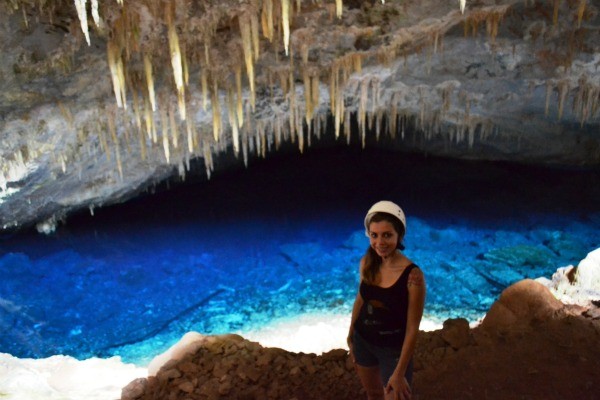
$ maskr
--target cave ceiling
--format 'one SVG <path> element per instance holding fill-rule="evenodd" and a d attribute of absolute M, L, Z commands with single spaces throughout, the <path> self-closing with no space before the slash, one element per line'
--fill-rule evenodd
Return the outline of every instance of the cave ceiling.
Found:
<path fill-rule="evenodd" d="M 38 0 L 0 0 L 0 233 L 37 225 L 39 231 L 50 231 L 70 213 L 124 201 L 173 176 L 182 179 L 196 167 L 207 180 L 213 172 L 292 146 L 301 153 L 312 146 L 358 144 L 462 158 L 592 167 L 600 166 L 600 2 L 588 0 L 373 1 L 311 0 L 86 0 L 64 1 Z"/>

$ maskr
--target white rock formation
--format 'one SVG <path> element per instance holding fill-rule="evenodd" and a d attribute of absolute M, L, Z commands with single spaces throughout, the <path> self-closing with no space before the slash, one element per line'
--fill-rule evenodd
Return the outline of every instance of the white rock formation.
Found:
<path fill-rule="evenodd" d="M 587 307 L 591 306 L 592 302 L 596 302 L 596 306 L 600 306 L 600 247 L 587 255 L 577 266 L 567 266 L 558 269 L 551 279 L 541 278 L 536 280 L 548 287 L 555 296 L 565 304 L 572 304 Z"/>

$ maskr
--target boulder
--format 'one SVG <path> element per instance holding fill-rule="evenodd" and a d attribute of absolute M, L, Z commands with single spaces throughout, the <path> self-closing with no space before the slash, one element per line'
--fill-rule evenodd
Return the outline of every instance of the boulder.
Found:
<path fill-rule="evenodd" d="M 122 389 L 121 400 L 135 400 L 141 398 L 145 391 L 148 383 L 148 380 L 144 378 L 138 378 L 131 382 L 125 387 Z"/>
<path fill-rule="evenodd" d="M 447 343 L 454 349 L 456 350 L 466 346 L 470 343 L 470 328 L 469 323 L 466 319 L 462 318 L 458 318 L 456 319 L 452 319 L 446 320 L 443 324 L 443 328 L 441 332 L 441 336 L 444 340 Z"/>
<path fill-rule="evenodd" d="M 544 320 L 553 317 L 563 308 L 563 304 L 551 293 L 549 289 L 540 283 L 530 279 L 525 279 L 514 284 L 503 291 L 498 301 L 494 303 L 485 317 L 481 325 L 485 329 L 497 329 L 510 328 L 511 326 L 528 325 L 530 322 Z"/>

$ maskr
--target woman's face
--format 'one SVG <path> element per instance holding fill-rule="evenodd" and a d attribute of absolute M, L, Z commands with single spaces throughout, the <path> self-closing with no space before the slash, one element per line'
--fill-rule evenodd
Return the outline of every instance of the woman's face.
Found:
<path fill-rule="evenodd" d="M 394 228 L 393 224 L 387 221 L 381 221 L 379 222 L 371 222 L 369 225 L 369 231 L 370 245 L 380 257 L 385 258 L 394 254 L 399 240 L 399 234 Z"/>

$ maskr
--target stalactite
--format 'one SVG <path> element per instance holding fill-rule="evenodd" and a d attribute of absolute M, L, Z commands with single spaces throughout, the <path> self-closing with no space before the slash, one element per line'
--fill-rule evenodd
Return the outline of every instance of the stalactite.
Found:
<path fill-rule="evenodd" d="M 361 80 L 360 85 L 359 105 L 358 114 L 358 121 L 361 138 L 362 147 L 364 148 L 366 145 L 366 111 L 368 101 L 368 97 L 370 82 L 370 77 L 366 77 Z"/>
<path fill-rule="evenodd" d="M 233 91 L 229 88 L 227 91 L 228 111 L 229 123 L 231 128 L 232 134 L 232 139 L 234 152 L 237 157 L 239 153 L 239 135 L 237 118 L 236 111 L 236 107 L 234 99 Z"/>
<path fill-rule="evenodd" d="M 557 84 L 559 101 L 558 108 L 558 120 L 562 119 L 563 112 L 564 108 L 564 103 L 566 99 L 568 93 L 570 89 L 568 80 L 562 80 Z"/>
<path fill-rule="evenodd" d="M 273 15 L 273 0 L 264 0 L 262 3 L 261 24 L 262 22 L 263 36 L 271 42 L 273 41 L 274 32 Z"/>
<path fill-rule="evenodd" d="M 183 58 L 175 25 L 173 18 L 173 9 L 175 2 L 165 4 L 165 11 L 168 30 L 168 38 L 171 63 L 176 88 L 178 95 L 178 102 L 180 117 L 184 121 L 186 118 L 184 77 L 183 64 Z"/>
<path fill-rule="evenodd" d="M 163 149 L 166 161 L 170 164 L 170 152 L 168 128 L 168 118 L 166 106 L 161 109 L 161 115 L 162 141 Z"/>
<path fill-rule="evenodd" d="M 560 7 L 561 0 L 554 0 L 553 5 L 553 25 L 556 26 L 558 22 L 559 9 Z"/>
<path fill-rule="evenodd" d="M 553 86 L 550 80 L 549 79 L 546 83 L 546 88 L 545 107 L 545 116 L 548 116 L 549 114 L 549 110 L 551 95 L 553 90 Z"/>
<path fill-rule="evenodd" d="M 216 79 L 213 82 L 213 89 L 211 95 L 211 101 L 213 120 L 213 134 L 215 142 L 219 142 L 220 135 L 222 130 L 221 125 L 221 112 L 219 98 L 218 85 Z"/>
<path fill-rule="evenodd" d="M 90 39 L 88 26 L 87 13 L 86 6 L 87 0 L 74 0 L 75 5 L 80 23 L 81 29 L 84 34 L 88 46 L 91 44 Z"/>
<path fill-rule="evenodd" d="M 342 89 L 338 86 L 336 87 L 335 102 L 335 115 L 334 119 L 335 129 L 335 134 L 336 140 L 340 134 L 340 130 L 342 122 L 342 117 L 344 113 L 344 102 Z"/>
<path fill-rule="evenodd" d="M 332 64 L 329 76 L 329 99 L 330 101 L 329 106 L 331 111 L 335 113 L 336 104 L 335 100 L 336 96 L 338 81 L 338 75 L 339 71 L 338 70 L 337 63 L 332 63 Z"/>
<path fill-rule="evenodd" d="M 97 126 L 96 129 L 97 129 L 100 143 L 101 149 L 106 156 L 108 161 L 110 162 L 111 158 L 106 137 L 104 133 L 104 127 L 102 126 Z"/>
<path fill-rule="evenodd" d="M 376 141 L 379 141 L 381 134 L 381 127 L 383 123 L 383 113 L 384 113 L 382 109 L 378 109 L 374 116 L 375 124 L 375 133 Z"/>
<path fill-rule="evenodd" d="M 425 112 L 425 108 L 426 104 L 424 98 L 423 87 L 419 87 L 418 89 L 419 97 L 419 102 L 418 100 L 419 108 L 419 123 L 421 128 L 425 127 L 424 126 Z"/>
<path fill-rule="evenodd" d="M 295 121 L 296 125 L 295 129 L 298 140 L 298 147 L 301 154 L 303 153 L 304 147 L 304 133 L 303 124 L 298 122 L 298 118 L 297 117 Z"/>
<path fill-rule="evenodd" d="M 99 14 L 98 7 L 98 0 L 92 0 L 90 1 L 91 7 L 91 12 L 93 20 L 95 24 L 98 29 L 102 30 L 104 29 L 104 25 L 102 20 Z"/>
<path fill-rule="evenodd" d="M 579 117 L 581 127 L 597 112 L 597 106 L 600 95 L 600 88 L 593 85 L 593 83 L 589 81 L 586 75 L 582 75 L 579 80 L 577 93 L 574 97 L 573 106 L 574 113 Z"/>
<path fill-rule="evenodd" d="M 296 93 L 294 76 L 293 71 L 289 71 L 288 76 L 288 80 L 289 96 L 288 94 L 289 102 L 289 122 L 290 134 L 292 142 L 293 143 L 295 135 L 295 114 L 297 113 L 296 98 Z"/>
<path fill-rule="evenodd" d="M 316 74 L 311 76 L 311 95 L 312 99 L 311 101 L 313 108 L 313 117 L 316 109 L 318 111 L 320 100 L 320 82 L 318 74 L 318 71 L 314 73 Z"/>
<path fill-rule="evenodd" d="M 203 156 L 205 164 L 205 170 L 207 175 L 207 179 L 211 179 L 211 173 L 213 169 L 212 153 L 210 149 L 210 147 L 206 140 L 203 140 L 202 144 L 202 148 Z"/>
<path fill-rule="evenodd" d="M 242 89 L 242 79 L 241 68 L 238 63 L 236 67 L 235 75 L 236 81 L 237 105 L 237 121 L 240 128 L 243 126 L 244 122 L 243 100 Z"/>
<path fill-rule="evenodd" d="M 319 117 L 317 119 L 318 125 L 315 130 L 316 136 L 319 141 L 321 138 L 322 133 L 325 133 L 327 129 L 327 124 L 328 114 L 326 113 L 319 113 Z"/>
<path fill-rule="evenodd" d="M 142 129 L 141 115 L 140 110 L 140 101 L 137 90 L 133 90 L 132 93 L 133 104 L 133 108 L 135 124 L 138 130 Z"/>
<path fill-rule="evenodd" d="M 311 78 L 308 71 L 305 69 L 303 73 L 304 92 L 305 104 L 305 113 L 306 123 L 308 124 L 312 119 L 314 106 L 312 102 L 313 101 L 312 90 Z"/>
<path fill-rule="evenodd" d="M 357 73 L 361 73 L 362 71 L 362 55 L 358 53 L 354 53 L 351 58 L 353 63 L 354 72 Z"/>
<path fill-rule="evenodd" d="M 178 173 L 182 181 L 185 181 L 185 176 L 186 176 L 185 172 L 185 168 L 183 163 L 183 159 L 180 159 L 178 163 Z"/>
<path fill-rule="evenodd" d="M 117 167 L 120 179 L 121 181 L 123 178 L 123 171 L 120 154 L 120 146 L 116 131 L 116 116 L 114 111 L 112 111 L 107 113 L 107 120 L 110 134 L 112 139 L 115 146 L 115 156 L 117 164 Z"/>
<path fill-rule="evenodd" d="M 194 130 L 195 132 L 194 123 L 192 120 L 194 118 L 187 118 L 186 121 L 186 132 L 188 156 L 188 163 L 189 165 L 189 155 L 193 153 L 195 148 L 197 144 L 195 141 L 195 137 Z M 188 165 L 188 170 L 189 170 L 189 166 Z"/>
<path fill-rule="evenodd" d="M 460 10 L 463 15 L 465 10 L 466 4 L 466 0 L 459 0 Z"/>
<path fill-rule="evenodd" d="M 175 120 L 175 113 L 172 107 L 170 107 L 168 112 L 170 129 L 169 130 L 171 134 L 171 142 L 174 149 L 178 149 L 179 145 L 179 130 L 177 124 Z"/>
<path fill-rule="evenodd" d="M 154 120 L 150 104 L 148 99 L 146 97 L 144 104 L 144 118 L 146 131 L 148 138 L 152 139 L 152 143 L 156 143 L 157 140 L 155 132 L 156 132 L 154 124 Z"/>
<path fill-rule="evenodd" d="M 206 111 L 208 103 L 209 94 L 208 93 L 208 77 L 206 69 L 202 69 L 201 73 L 201 77 L 202 99 L 202 106 L 204 111 Z"/>
<path fill-rule="evenodd" d="M 289 23 L 290 21 L 290 17 L 289 10 L 290 12 L 289 1 L 291 0 L 281 0 L 282 20 L 283 31 L 284 39 L 284 45 L 286 56 L 289 55 L 289 49 L 290 27 Z"/>
<path fill-rule="evenodd" d="M 280 115 L 279 114 L 275 116 L 274 128 L 275 144 L 275 149 L 278 151 L 282 142 L 282 127 L 283 123 Z"/>
<path fill-rule="evenodd" d="M 447 86 L 442 89 L 442 104 L 441 111 L 442 115 L 443 115 L 449 111 L 451 104 L 451 97 L 452 87 L 448 86 Z"/>
<path fill-rule="evenodd" d="M 587 0 L 579 0 L 579 3 L 577 11 L 577 20 L 578 22 L 577 27 L 580 28 L 581 26 L 581 22 L 583 18 L 585 12 Z"/>
<path fill-rule="evenodd" d="M 350 146 L 351 136 L 351 115 L 350 111 L 346 110 L 344 114 L 344 134 L 346 138 L 348 146 L 349 144 Z"/>
<path fill-rule="evenodd" d="M 252 135 L 255 131 L 255 122 L 252 118 L 252 115 L 248 106 L 245 108 L 246 113 L 245 118 L 246 122 L 244 125 L 243 133 L 244 133 L 242 141 L 242 149 L 244 141 L 250 146 L 250 151 L 252 151 Z M 248 156 L 248 149 L 246 149 L 246 156 Z M 247 162 L 247 160 L 244 161 Z"/>
<path fill-rule="evenodd" d="M 28 28 L 29 30 L 29 24 L 26 11 L 25 8 L 25 4 L 22 4 L 21 7 L 24 24 L 27 30 Z"/>
<path fill-rule="evenodd" d="M 343 13 L 343 1 L 341 0 L 335 0 L 336 6 L 336 14 L 337 18 L 341 18 Z"/>
<path fill-rule="evenodd" d="M 242 39 L 243 49 L 247 75 L 250 87 L 250 103 L 253 110 L 255 109 L 255 89 L 254 66 L 254 59 L 252 45 L 252 34 L 248 15 L 244 14 L 239 17 L 239 25 Z"/>
<path fill-rule="evenodd" d="M 474 126 L 469 126 L 468 124 L 467 128 L 468 132 L 468 145 L 471 150 L 474 144 L 475 133 L 476 127 Z"/>
<path fill-rule="evenodd" d="M 109 69 L 110 69 L 114 92 L 117 104 L 119 108 L 126 108 L 126 97 L 124 73 L 124 69 L 120 49 L 112 40 L 107 43 L 107 50 Z"/>
<path fill-rule="evenodd" d="M 387 126 L 388 134 L 392 139 L 396 138 L 397 127 L 398 117 L 398 109 L 397 92 L 392 92 L 389 105 L 389 111 L 386 112 L 387 116 L 388 122 Z"/>
<path fill-rule="evenodd" d="M 259 25 L 258 20 L 258 16 L 254 13 L 250 13 L 250 24 L 252 41 L 253 49 L 253 57 L 255 62 L 258 61 L 260 54 Z"/>
<path fill-rule="evenodd" d="M 189 69 L 187 56 L 186 49 L 185 45 L 181 45 L 182 66 L 184 87 L 190 86 L 189 85 Z"/>
<path fill-rule="evenodd" d="M 372 92 L 371 90 L 371 105 L 370 114 L 374 116 L 379 107 L 380 89 L 380 79 L 376 76 L 371 79 Z M 372 123 L 369 124 L 369 129 L 372 129 Z"/>
<path fill-rule="evenodd" d="M 248 149 L 248 139 L 244 129 L 243 133 L 244 132 L 242 136 L 242 152 L 244 164 L 245 167 L 248 167 L 249 150 Z"/>
<path fill-rule="evenodd" d="M 262 157 L 263 159 L 266 158 L 266 153 L 268 149 L 268 144 L 269 142 L 267 134 L 265 132 L 264 122 L 260 120 L 260 127 L 259 129 L 261 141 Z"/>
<path fill-rule="evenodd" d="M 147 159 L 146 142 L 143 130 L 142 129 L 138 129 L 138 137 L 140 152 L 141 158 L 144 162 Z"/>
<path fill-rule="evenodd" d="M 152 107 L 152 111 L 156 111 L 156 99 L 154 87 L 154 81 L 152 69 L 152 64 L 150 58 L 148 54 L 144 54 L 144 66 L 148 95 L 149 100 Z"/>
<path fill-rule="evenodd" d="M 493 12 L 494 13 L 489 14 L 486 19 L 486 26 L 488 35 L 491 39 L 491 43 L 495 43 L 495 40 L 498 33 L 498 30 L 499 22 L 502 17 L 503 16 L 499 13 Z"/>

